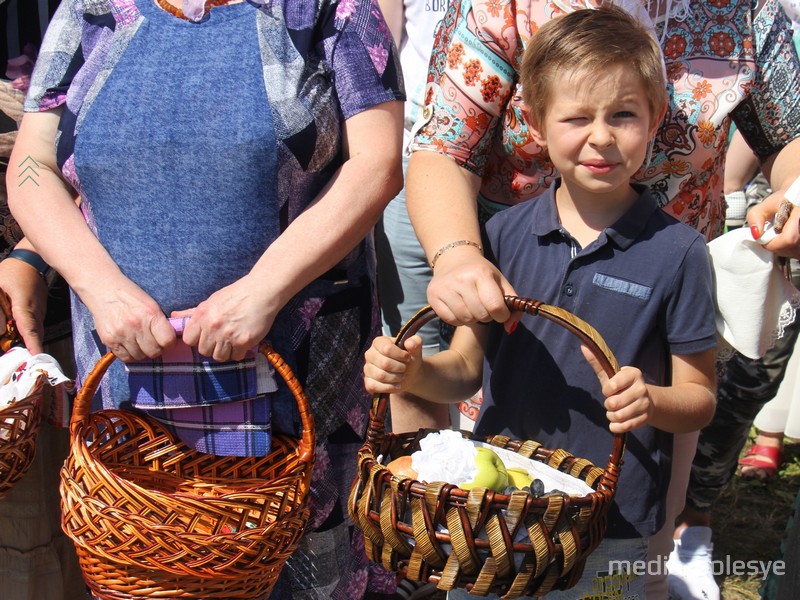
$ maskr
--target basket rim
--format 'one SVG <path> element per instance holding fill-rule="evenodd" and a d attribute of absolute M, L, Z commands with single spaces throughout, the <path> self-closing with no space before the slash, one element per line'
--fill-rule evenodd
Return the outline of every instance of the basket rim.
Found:
<path fill-rule="evenodd" d="M 262 342 L 258 349 L 271 365 L 282 377 L 293 395 L 298 406 L 302 427 L 300 443 L 300 461 L 314 464 L 316 438 L 313 415 L 311 411 L 309 401 L 299 381 L 288 364 L 267 342 Z M 118 358 L 109 350 L 105 355 L 101 357 L 84 379 L 83 383 L 75 398 L 70 424 L 71 433 L 80 422 L 88 420 L 90 413 L 91 401 L 98 388 L 102 378 L 110 366 Z M 119 409 L 103 409 L 107 410 L 121 410 Z"/>
<path fill-rule="evenodd" d="M 408 494 L 416 498 L 425 498 L 429 490 L 441 486 L 443 490 L 447 489 L 448 499 L 454 499 L 460 504 L 466 502 L 470 495 L 470 490 L 461 488 L 457 485 L 440 481 L 425 482 L 411 477 L 393 474 L 371 449 L 362 449 L 359 455 L 359 462 L 361 467 L 370 472 L 370 479 L 381 477 L 395 483 L 400 491 L 406 489 Z M 590 504 L 599 499 L 609 499 L 615 494 L 615 487 L 601 486 L 602 477 L 597 477 L 594 484 L 587 484 L 594 489 L 584 495 L 560 493 L 563 498 L 568 499 L 569 503 L 580 507 L 586 504 Z M 473 436 L 470 432 L 460 431 L 469 439 L 480 441 L 514 452 L 505 446 L 501 445 L 506 436 L 493 436 L 481 437 Z M 492 498 L 488 501 L 498 504 L 508 503 L 512 495 L 486 489 L 486 493 Z M 542 508 L 547 506 L 550 495 L 536 496 L 529 494 L 531 505 L 535 508 Z M 580 471 L 583 472 L 590 468 L 604 469 L 588 462 Z M 563 473 L 585 482 L 585 478 L 561 471 Z M 527 455 L 526 458 L 547 464 Z"/>
<path fill-rule="evenodd" d="M 144 488 L 137 483 L 120 475 L 107 464 L 96 457 L 91 446 L 86 442 L 86 436 L 91 430 L 92 422 L 96 419 L 120 416 L 127 420 L 143 423 L 169 438 L 173 443 L 184 447 L 187 451 L 196 455 L 205 454 L 191 448 L 175 436 L 158 421 L 146 414 L 117 409 L 104 409 L 90 414 L 87 419 L 75 424 L 72 434 L 74 444 L 79 444 L 80 452 L 90 457 L 92 469 L 103 478 L 113 479 L 120 487 L 139 493 Z M 220 487 L 234 487 L 247 482 L 261 482 L 261 485 L 254 485 L 224 494 L 214 496 L 194 494 L 187 492 L 164 492 L 147 487 L 147 495 L 156 498 L 182 498 L 191 499 L 202 498 L 209 501 L 223 500 L 230 496 L 250 492 L 256 493 L 260 489 L 273 488 L 276 481 L 294 479 L 305 474 L 309 464 L 300 460 L 300 443 L 292 436 L 279 433 L 272 436 L 273 442 L 278 438 L 287 450 L 287 458 L 293 449 L 298 458 L 294 461 L 287 461 L 294 467 L 267 481 L 256 478 L 240 478 L 229 480 L 234 483 Z M 241 457 L 266 461 L 279 450 L 274 450 L 263 457 Z M 78 451 L 73 448 L 71 455 Z M 67 470 L 67 474 L 71 477 L 72 473 Z M 213 481 L 206 485 L 214 485 Z"/>

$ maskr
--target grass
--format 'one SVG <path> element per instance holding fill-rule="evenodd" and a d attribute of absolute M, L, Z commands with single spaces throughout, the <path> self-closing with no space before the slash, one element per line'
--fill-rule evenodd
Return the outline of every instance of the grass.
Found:
<path fill-rule="evenodd" d="M 785 463 L 776 479 L 769 482 L 748 481 L 736 476 L 715 507 L 712 516 L 714 556 L 717 561 L 729 555 L 731 561 L 773 561 L 779 557 L 780 547 L 794 500 L 800 487 L 800 441 L 793 443 L 787 443 L 784 450 Z M 744 577 L 728 576 L 717 578 L 722 590 L 722 600 L 754 600 L 760 598 L 759 589 L 762 580 L 757 576 Z"/>

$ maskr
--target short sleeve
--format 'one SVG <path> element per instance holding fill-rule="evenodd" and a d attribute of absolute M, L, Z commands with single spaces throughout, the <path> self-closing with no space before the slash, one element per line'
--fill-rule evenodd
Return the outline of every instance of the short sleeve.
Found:
<path fill-rule="evenodd" d="M 445 153 L 454 159 L 458 164 L 482 176 L 490 154 L 497 125 L 506 113 L 506 108 L 513 95 L 517 80 L 516 67 L 524 50 L 517 28 L 517 15 L 512 9 L 515 4 L 506 0 L 491 2 L 484 0 L 457 0 L 450 5 L 437 31 L 429 71 L 423 113 L 424 124 L 419 128 L 411 147 L 412 151 L 429 150 Z"/>
<path fill-rule="evenodd" d="M 376 0 L 341 0 L 331 2 L 322 13 L 325 51 L 333 68 L 335 87 L 344 117 L 348 118 L 373 106 L 385 102 L 405 99 L 398 55 L 389 30 L 385 22 Z M 326 22 L 332 19 L 333 27 L 328 27 Z"/>
<path fill-rule="evenodd" d="M 82 0 L 63 0 L 52 17 L 42 42 L 31 80 L 24 108 L 26 112 L 40 112 L 60 106 L 66 102 L 67 91 L 74 76 L 83 64 L 81 45 L 85 20 L 82 13 Z"/>
<path fill-rule="evenodd" d="M 677 270 L 671 291 L 667 300 L 666 331 L 670 352 L 674 355 L 686 355 L 695 354 L 715 347 L 717 340 L 715 321 L 714 289 L 710 259 L 705 240 L 699 234 L 688 247 L 682 264 Z"/>
<path fill-rule="evenodd" d="M 750 146 L 760 158 L 764 159 L 774 154 L 800 134 L 800 62 L 797 49 L 792 39 L 791 23 L 777 0 L 769 0 L 753 15 L 756 73 L 750 93 L 733 112 L 733 119 Z"/>

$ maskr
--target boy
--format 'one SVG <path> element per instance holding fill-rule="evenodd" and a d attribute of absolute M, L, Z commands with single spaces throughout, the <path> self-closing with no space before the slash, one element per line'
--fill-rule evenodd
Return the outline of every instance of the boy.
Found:
<path fill-rule="evenodd" d="M 422 359 L 420 341 L 413 336 L 401 350 L 387 337 L 378 338 L 366 354 L 365 383 L 371 393 L 406 391 L 435 402 L 454 402 L 470 395 L 483 384 L 484 400 L 475 430 L 476 435 L 504 434 L 516 439 L 534 439 L 549 448 L 563 448 L 602 467 L 612 445 L 612 432 L 629 432 L 624 464 L 605 539 L 589 560 L 577 588 L 549 594 L 547 598 L 644 598 L 644 577 L 632 572 L 621 578 L 608 573 L 611 560 L 645 566 L 648 538 L 662 526 L 673 433 L 698 429 L 710 421 L 715 407 L 714 348 L 716 341 L 710 265 L 703 237 L 661 211 L 646 188 L 630 184 L 631 177 L 642 165 L 667 103 L 662 56 L 653 34 L 622 9 L 605 5 L 597 10 L 579 10 L 546 23 L 530 40 L 520 68 L 524 97 L 537 143 L 548 150 L 554 168 L 553 185 L 543 196 L 500 212 L 486 224 L 485 250 L 520 295 L 563 307 L 594 325 L 624 366 L 611 380 L 571 333 L 539 317 L 515 316 L 502 328 L 491 323 L 459 327 L 448 350 Z M 453 590 L 449 599 L 471 598 L 464 590 Z"/>

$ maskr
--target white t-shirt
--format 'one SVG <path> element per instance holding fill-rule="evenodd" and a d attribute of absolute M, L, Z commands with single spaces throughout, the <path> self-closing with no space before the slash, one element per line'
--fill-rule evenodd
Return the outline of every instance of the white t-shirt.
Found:
<path fill-rule="evenodd" d="M 426 80 L 435 31 L 449 4 L 448 0 L 403 0 L 405 22 L 400 47 L 400 58 L 407 97 L 405 108 L 405 137 L 409 138 L 411 128 L 423 105 Z"/>

